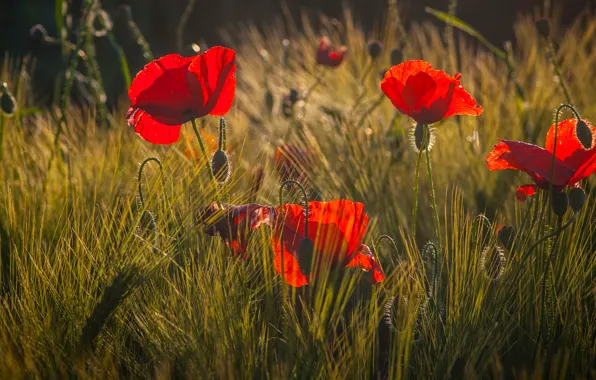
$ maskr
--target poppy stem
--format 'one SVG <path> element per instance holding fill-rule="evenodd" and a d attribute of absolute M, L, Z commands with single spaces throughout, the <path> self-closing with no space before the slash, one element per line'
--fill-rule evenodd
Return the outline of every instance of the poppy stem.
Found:
<path fill-rule="evenodd" d="M 302 98 L 305 106 L 306 104 L 308 99 L 312 93 L 312 92 L 321 82 L 323 77 L 324 71 L 325 73 L 324 69 L 320 69 L 315 79 L 315 80 L 305 92 Z"/>
<path fill-rule="evenodd" d="M 201 136 L 197 127 L 195 119 L 192 119 L 191 121 L 193 128 L 195 134 L 199 143 L 202 152 L 205 157 L 206 161 L 205 162 L 205 166 L 209 174 L 211 181 L 213 182 L 216 193 L 217 193 L 217 182 L 213 173 L 211 166 L 209 162 L 209 156 L 204 144 Z M 216 195 L 216 201 L 219 207 L 223 209 L 221 202 Z"/>
<path fill-rule="evenodd" d="M 579 122 L 581 119 L 579 114 L 573 106 L 569 104 L 561 104 L 557 109 L 555 115 L 555 129 L 553 141 L 553 148 L 551 166 L 551 172 L 550 176 L 548 197 L 552 198 L 553 196 L 552 191 L 553 193 L 553 184 L 555 172 L 555 165 L 557 146 L 557 142 L 559 122 L 559 115 L 563 108 L 569 108 L 574 114 Z M 548 204 L 548 198 L 547 201 Z"/>
<path fill-rule="evenodd" d="M 419 193 L 419 179 L 421 162 L 423 153 L 423 151 L 421 148 L 418 153 L 415 172 L 415 177 L 414 200 L 414 206 L 412 216 L 412 234 L 414 241 L 416 236 L 417 216 L 418 203 Z"/>
<path fill-rule="evenodd" d="M 565 84 L 559 64 L 558 64 L 556 55 L 552 41 L 551 37 L 547 37 L 547 48 L 551 63 L 552 63 L 561 88 L 563 91 L 568 104 L 572 102 L 570 94 Z"/>
<path fill-rule="evenodd" d="M 377 249 L 378 245 L 384 240 L 387 240 L 391 242 L 394 251 L 397 257 L 399 263 L 399 251 L 396 244 L 394 239 L 391 236 L 387 235 L 380 235 L 373 244 L 373 247 L 375 255 L 377 255 L 377 259 L 378 261 L 378 256 Z"/>
<path fill-rule="evenodd" d="M 218 149 L 224 151 L 226 150 L 226 123 L 224 117 L 220 117 L 219 132 L 219 140 Z"/>
<path fill-rule="evenodd" d="M 146 206 L 145 205 L 145 199 L 143 195 L 142 186 L 142 181 L 141 183 L 144 167 L 151 161 L 153 161 L 157 163 L 160 169 L 163 179 L 163 167 L 161 162 L 158 158 L 154 157 L 149 157 L 142 161 L 140 165 L 137 178 L 138 192 L 139 200 L 142 207 Z"/>

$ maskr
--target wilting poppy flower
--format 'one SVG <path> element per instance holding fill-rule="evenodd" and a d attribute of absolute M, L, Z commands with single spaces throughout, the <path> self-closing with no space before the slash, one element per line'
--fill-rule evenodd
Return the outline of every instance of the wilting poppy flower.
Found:
<path fill-rule="evenodd" d="M 275 155 L 276 169 L 282 181 L 291 180 L 295 180 L 302 183 L 308 181 L 308 173 L 311 172 L 314 166 L 314 152 L 309 149 L 305 149 L 289 144 L 280 145 L 276 150 Z"/>
<path fill-rule="evenodd" d="M 455 115 L 468 115 L 479 116 L 483 111 L 483 107 L 476 105 L 475 99 L 463 89 L 460 83 L 461 74 L 457 74 L 453 77 L 442 71 L 433 69 L 429 63 L 421 60 L 410 60 L 391 67 L 386 73 L 381 83 L 382 90 L 391 101 L 398 111 L 411 117 L 419 124 L 431 124 Z"/>
<path fill-rule="evenodd" d="M 204 231 L 211 236 L 220 235 L 227 246 L 231 248 L 236 255 L 243 259 L 247 259 L 248 255 L 246 251 L 250 231 L 255 229 L 264 224 L 270 225 L 273 210 L 272 207 L 255 204 L 250 204 L 238 206 L 227 204 L 223 204 L 221 209 L 216 202 L 214 202 L 201 210 L 198 215 L 198 223 L 205 225 Z"/>
<path fill-rule="evenodd" d="M 345 46 L 341 46 L 338 50 L 334 50 L 331 46 L 328 37 L 323 37 L 320 41 L 319 46 L 317 50 L 317 64 L 329 67 L 335 67 L 339 66 L 342 62 L 347 52 L 347 48 Z"/>
<path fill-rule="evenodd" d="M 368 223 L 368 217 L 365 212 L 363 204 L 346 200 L 336 200 L 327 202 L 318 202 L 314 201 L 309 203 L 308 238 L 313 242 L 314 248 L 310 273 L 306 274 L 301 270 L 299 249 L 305 237 L 305 218 L 303 206 L 295 204 L 283 204 L 283 215 L 277 206 L 276 211 L 276 219 L 274 231 L 272 237 L 272 244 L 275 255 L 274 266 L 287 283 L 295 287 L 305 286 L 325 269 L 349 267 L 358 267 L 368 271 L 373 270 L 373 284 L 383 281 L 385 277 L 381 267 L 372 254 L 367 246 L 361 243 Z"/>
<path fill-rule="evenodd" d="M 236 86 L 235 71 L 235 51 L 228 48 L 216 46 L 195 57 L 185 57 L 175 54 L 167 55 L 148 64 L 137 75 L 130 86 L 129 95 L 132 104 L 127 113 L 128 124 L 147 141 L 156 144 L 168 144 L 178 141 L 181 125 L 194 119 L 208 115 L 224 116 L 232 106 Z"/>
<path fill-rule="evenodd" d="M 545 148 L 519 141 L 500 140 L 487 157 L 486 164 L 489 170 L 499 170 L 510 169 L 522 171 L 529 175 L 535 183 L 519 186 L 516 196 L 518 200 L 523 201 L 529 196 L 535 194 L 537 187 L 547 191 L 551 183 L 554 191 L 562 191 L 566 187 L 574 187 L 578 182 L 592 174 L 596 169 L 596 146 L 589 150 L 585 150 L 575 135 L 577 119 L 568 119 L 558 123 L 557 146 L 554 163 L 554 176 L 550 177 L 553 173 L 552 164 L 554 142 L 555 124 L 551 126 L 547 134 Z M 596 134 L 596 128 L 584 119 L 593 134 Z"/>

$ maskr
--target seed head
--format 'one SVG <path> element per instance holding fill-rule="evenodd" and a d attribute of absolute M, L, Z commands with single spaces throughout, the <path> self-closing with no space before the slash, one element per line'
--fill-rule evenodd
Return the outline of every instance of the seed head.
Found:
<path fill-rule="evenodd" d="M 375 40 L 373 40 L 368 42 L 367 47 L 368 53 L 371 57 L 373 60 L 377 58 L 381 55 L 383 49 L 383 45 L 381 41 Z"/>
<path fill-rule="evenodd" d="M 16 101 L 14 97 L 10 92 L 6 83 L 4 81 L 0 86 L 1 95 L 0 98 L 0 109 L 5 116 L 13 116 L 17 109 L 17 105 Z"/>
<path fill-rule="evenodd" d="M 396 49 L 392 49 L 390 55 L 391 63 L 392 65 L 396 65 L 402 63 L 403 61 L 403 54 L 402 50 L 395 48 Z"/>
<path fill-rule="evenodd" d="M 561 191 L 554 191 L 552 195 L 552 199 L 551 203 L 553 212 L 560 217 L 564 216 L 568 208 L 569 204 L 568 196 L 565 192 Z"/>
<path fill-rule="evenodd" d="M 228 157 L 225 151 L 218 149 L 214 154 L 212 158 L 212 164 L 211 162 L 212 170 L 213 174 L 218 183 L 223 184 L 228 180 L 231 174 L 231 170 L 229 162 Z"/>
<path fill-rule="evenodd" d="M 594 142 L 595 136 L 590 128 L 584 120 L 579 120 L 576 124 L 575 133 L 576 137 L 581 144 L 585 150 L 590 150 L 595 146 Z"/>
<path fill-rule="evenodd" d="M 569 204 L 571 208 L 574 212 L 578 212 L 583 206 L 585 204 L 586 198 L 586 194 L 583 189 L 579 188 L 574 188 L 568 193 Z"/>

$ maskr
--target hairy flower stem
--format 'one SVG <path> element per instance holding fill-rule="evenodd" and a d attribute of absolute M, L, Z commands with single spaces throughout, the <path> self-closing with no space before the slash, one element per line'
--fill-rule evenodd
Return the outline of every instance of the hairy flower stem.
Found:
<path fill-rule="evenodd" d="M 143 195 L 142 186 L 142 181 L 141 183 L 144 167 L 151 161 L 153 161 L 157 163 L 160 169 L 163 179 L 163 167 L 161 162 L 158 158 L 154 157 L 150 157 L 141 162 L 138 173 L 137 178 L 138 189 L 137 187 L 139 199 L 141 206 L 145 207 L 145 199 Z"/>
<path fill-rule="evenodd" d="M 412 216 L 412 235 L 414 241 L 416 236 L 417 218 L 418 201 L 419 189 L 419 179 L 421 162 L 423 153 L 423 151 L 421 148 L 418 153 L 415 172 L 415 176 L 414 199 L 414 204 Z"/>
<path fill-rule="evenodd" d="M 377 248 L 383 241 L 384 240 L 389 240 L 391 244 L 396 255 L 397 261 L 398 263 L 399 261 L 399 251 L 396 244 L 394 239 L 391 236 L 387 235 L 380 235 L 373 244 L 373 249 L 377 260 L 379 260 Z"/>
<path fill-rule="evenodd" d="M 565 84 L 559 64 L 558 65 L 556 54 L 553 45 L 552 40 L 549 36 L 547 39 L 547 47 L 550 59 L 554 67 L 555 73 L 559 81 L 560 86 L 563 91 L 568 104 L 572 102 L 570 94 Z"/>
<path fill-rule="evenodd" d="M 201 136 L 197 127 L 195 119 L 192 119 L 191 121 L 193 128 L 195 134 L 200 146 L 200 148 L 205 158 L 205 166 L 209 174 L 210 178 L 214 185 L 214 189 L 216 193 L 216 201 L 219 207 L 219 208 L 223 210 L 223 207 L 217 195 L 217 182 L 211 168 L 209 157 L 208 153 L 206 149 Z"/>
<path fill-rule="evenodd" d="M 436 203 L 436 199 L 433 179 L 432 178 L 432 171 L 431 160 L 429 150 L 427 146 L 426 153 L 427 172 L 429 180 L 431 201 L 431 206 L 433 210 L 433 214 L 435 225 L 437 240 L 438 238 L 439 247 L 441 247 L 442 243 L 441 233 L 440 228 L 440 224 L 438 212 L 438 208 Z"/>

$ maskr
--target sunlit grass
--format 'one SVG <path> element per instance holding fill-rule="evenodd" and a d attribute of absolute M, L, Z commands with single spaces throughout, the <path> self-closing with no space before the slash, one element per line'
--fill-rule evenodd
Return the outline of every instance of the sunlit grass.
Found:
<path fill-rule="evenodd" d="M 227 31 L 223 36 L 238 53 L 238 89 L 235 104 L 227 117 L 232 177 L 216 194 L 226 202 L 276 204 L 280 181 L 274 170 L 273 154 L 278 143 L 289 142 L 314 149 L 319 158 L 309 180 L 321 200 L 344 198 L 364 202 L 371 219 L 365 241 L 370 247 L 381 234 L 394 237 L 399 253 L 386 242 L 376 248 L 388 279 L 371 287 L 369 274 L 349 269 L 341 279 L 323 278 L 312 286 L 291 290 L 274 270 L 269 228 L 253 232 L 247 262 L 236 259 L 221 239 L 207 236 L 195 220 L 197 209 L 212 202 L 216 192 L 206 172 L 204 157 L 187 156 L 187 144 L 195 144 L 190 124 L 182 128 L 192 138 L 163 148 L 143 142 L 125 123 L 126 102 L 113 113 L 114 128 L 96 127 L 94 107 L 69 107 L 58 149 L 53 148 L 58 108 L 5 118 L 0 199 L 0 353 L 0 378 L 132 377 L 243 378 L 369 378 L 377 375 L 392 378 L 465 378 L 587 377 L 594 376 L 596 325 L 596 252 L 593 178 L 585 183 L 589 198 L 575 222 L 559 236 L 559 248 L 547 283 L 546 320 L 542 321 L 541 288 L 543 267 L 552 242 L 546 241 L 527 254 L 532 243 L 555 228 L 555 218 L 541 211 L 545 196 L 521 204 L 515 201 L 515 188 L 525 180 L 520 174 L 488 172 L 483 161 L 498 137 L 523 140 L 526 121 L 541 145 L 555 109 L 564 99 L 532 18 L 522 17 L 515 26 L 515 75 L 525 90 L 524 121 L 507 66 L 468 38 L 455 38 L 457 70 L 463 74 L 462 83 L 486 110 L 479 118 L 448 119 L 436 126 L 436 143 L 431 152 L 443 240 L 436 243 L 427 177 L 422 176 L 416 240 L 411 239 L 415 154 L 408 140 L 409 118 L 398 114 L 379 89 L 381 71 L 389 67 L 389 49 L 399 46 L 406 59 L 421 58 L 444 70 L 451 66 L 440 29 L 430 24 L 415 24 L 406 37 L 394 32 L 400 28 L 387 20 L 365 36 L 348 10 L 343 21 L 321 19 L 322 30 L 334 43 L 348 46 L 349 56 L 338 69 L 327 69 L 307 102 L 298 102 L 290 120 L 281 114 L 280 100 L 292 87 L 304 92 L 319 76 L 313 56 L 321 33 L 305 16 L 303 32 L 286 19 L 262 33 L 250 25 Z M 596 119 L 593 90 L 596 86 L 595 18 L 587 16 L 569 29 L 556 31 L 558 58 L 575 106 L 586 119 Z M 513 225 L 520 234 L 513 249 L 504 251 L 505 269 L 497 279 L 481 260 L 484 249 L 498 246 L 496 225 Z M 0 78 L 11 86 L 22 111 L 31 108 L 28 74 L 6 59 Z M 369 61 L 365 46 L 370 37 L 383 41 L 386 50 L 363 80 Z M 145 201 L 142 205 L 137 197 L 137 165 L 147 157 L 159 157 L 164 172 L 152 161 L 145 168 L 141 182 Z M 264 185 L 256 195 L 251 192 L 253 174 L 261 166 L 266 173 Z M 422 248 L 428 240 L 441 247 L 437 268 Z M 291 40 L 288 68 L 282 64 L 282 39 Z M 218 119 L 202 119 L 206 133 L 217 134 Z M 272 114 L 266 108 L 266 89 L 274 95 Z M 337 119 L 322 111 L 323 106 L 341 115 Z M 479 213 L 488 215 L 489 224 L 477 222 Z M 290 201 L 300 202 L 299 194 L 288 192 Z M 387 317 L 384 304 L 395 299 Z M 53 151 L 57 156 L 47 168 Z"/>

